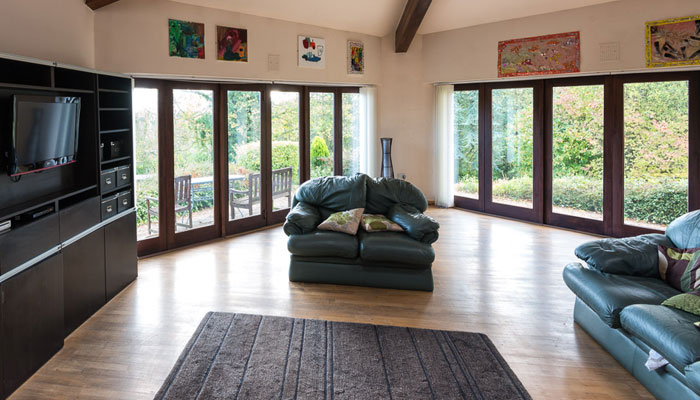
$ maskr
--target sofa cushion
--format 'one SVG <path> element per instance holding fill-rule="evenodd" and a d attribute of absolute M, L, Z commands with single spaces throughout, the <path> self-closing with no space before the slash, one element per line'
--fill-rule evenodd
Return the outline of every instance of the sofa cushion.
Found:
<path fill-rule="evenodd" d="M 638 236 L 625 238 L 609 238 L 592 241 L 582 244 L 575 249 L 575 256 L 584 261 L 592 268 L 607 273 L 659 278 L 658 265 L 658 245 L 672 245 L 666 236 L 659 234 L 646 234 Z"/>
<path fill-rule="evenodd" d="M 672 297 L 664 301 L 662 305 L 679 309 L 692 314 L 699 316 L 700 321 L 700 290 L 696 290 L 688 293 L 682 293 Z"/>
<path fill-rule="evenodd" d="M 316 178 L 306 182 L 299 187 L 296 192 L 294 198 L 294 206 L 299 202 L 304 202 L 317 207 L 321 208 L 321 215 L 324 219 L 328 217 L 323 210 L 342 211 L 365 207 L 366 195 L 366 186 L 365 182 L 368 177 L 362 174 L 358 174 L 351 177 L 341 177 L 337 176 Z"/>
<path fill-rule="evenodd" d="M 686 366 L 684 373 L 686 380 L 689 384 L 691 388 L 693 388 L 696 392 L 700 393 L 700 362 L 697 362 L 690 365 Z"/>
<path fill-rule="evenodd" d="M 620 321 L 623 329 L 641 340 L 664 357 L 675 367 L 681 371 L 687 366 L 700 360 L 700 333 L 693 323 L 698 320 L 698 316 L 679 310 L 659 305 L 637 304 L 625 308 L 620 314 Z"/>
<path fill-rule="evenodd" d="M 680 293 L 659 279 L 602 273 L 596 270 L 586 268 L 577 263 L 566 266 L 563 274 L 566 285 L 609 326 L 615 328 L 620 328 L 619 314 L 626 307 L 633 304 L 652 304 L 659 305 L 668 298 Z"/>
<path fill-rule="evenodd" d="M 379 214 L 363 214 L 361 221 L 361 226 L 365 231 L 370 232 L 384 232 L 388 231 L 399 232 L 405 231 L 397 224 L 387 218 L 383 215 Z"/>
<path fill-rule="evenodd" d="M 358 208 L 350 210 L 337 212 L 332 214 L 324 221 L 318 225 L 318 229 L 322 230 L 339 232 L 351 235 L 356 235 L 362 218 L 363 208 Z"/>
<path fill-rule="evenodd" d="M 666 230 L 666 235 L 673 243 L 677 248 L 695 248 L 700 247 L 700 210 L 696 210 L 685 214 L 672 221 L 668 226 Z"/>
<path fill-rule="evenodd" d="M 697 275 L 697 271 L 700 266 L 700 248 L 685 249 L 681 249 L 660 245 L 658 246 L 659 260 L 659 276 L 670 285 L 676 289 L 684 292 L 688 292 L 697 288 L 700 283 L 700 279 Z"/>
<path fill-rule="evenodd" d="M 389 263 L 393 265 L 401 265 L 407 268 L 418 267 L 423 267 L 430 264 L 434 261 L 435 255 L 433 248 L 429 245 L 412 239 L 404 233 L 398 232 L 378 232 L 368 233 L 361 230 L 358 234 L 361 260 L 373 263 Z"/>
<path fill-rule="evenodd" d="M 290 253 L 297 256 L 320 257 L 331 257 L 354 258 L 358 257 L 358 242 L 357 237 L 338 232 L 322 231 L 317 230 L 308 234 L 296 235 L 291 235 L 288 240 L 288 249 Z"/>
<path fill-rule="evenodd" d="M 409 182 L 404 180 L 389 178 L 368 178 L 366 180 L 367 189 L 366 198 L 366 212 L 370 214 L 386 214 L 391 207 L 396 204 L 409 205 L 423 212 L 427 209 L 428 203 L 422 192 L 415 186 Z"/>

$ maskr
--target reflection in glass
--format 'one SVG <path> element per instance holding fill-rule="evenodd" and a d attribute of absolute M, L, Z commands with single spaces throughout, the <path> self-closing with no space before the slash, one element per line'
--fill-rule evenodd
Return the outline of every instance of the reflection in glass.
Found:
<path fill-rule="evenodd" d="M 158 202 L 159 198 L 158 173 L 158 90 L 147 88 L 134 88 L 133 93 L 134 137 L 135 142 L 134 153 L 135 187 L 137 215 L 137 234 L 138 240 L 159 237 L 159 227 Z"/>
<path fill-rule="evenodd" d="M 555 213 L 603 221 L 603 154 L 604 132 L 604 85 L 592 85 L 589 86 L 553 87 L 552 148 L 552 210 Z"/>
<path fill-rule="evenodd" d="M 359 93 L 342 93 L 342 100 L 343 135 L 342 152 L 343 175 L 348 176 L 355 175 L 360 169 L 360 97 Z"/>
<path fill-rule="evenodd" d="M 257 91 L 228 91 L 228 136 L 229 220 L 239 219 L 261 214 L 261 190 L 262 186 L 261 177 L 261 93 Z"/>
<path fill-rule="evenodd" d="M 533 208 L 533 88 L 512 88 L 510 89 L 496 89 L 492 91 L 492 202 L 528 208 Z"/>
<path fill-rule="evenodd" d="M 689 81 L 629 83 L 624 85 L 624 220 L 625 224 L 663 230 L 668 223 L 688 211 Z"/>
<path fill-rule="evenodd" d="M 479 199 L 479 109 L 479 90 L 454 91 L 454 144 L 455 158 L 454 162 L 455 172 L 455 184 L 454 191 L 456 196 Z"/>
<path fill-rule="evenodd" d="M 300 138 L 299 110 L 300 106 L 300 96 L 298 92 L 270 91 L 271 111 L 272 141 L 272 180 L 273 210 L 276 211 L 290 208 L 292 198 L 300 182 L 299 146 Z"/>
<path fill-rule="evenodd" d="M 334 93 L 309 92 L 310 116 L 310 178 L 313 179 L 318 177 L 334 175 Z"/>

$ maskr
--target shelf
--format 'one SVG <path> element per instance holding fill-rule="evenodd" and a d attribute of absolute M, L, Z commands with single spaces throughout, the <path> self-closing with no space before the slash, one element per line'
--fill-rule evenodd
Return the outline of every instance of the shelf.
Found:
<path fill-rule="evenodd" d="M 128 108 L 100 108 L 99 111 L 130 111 L 130 109 Z"/>
<path fill-rule="evenodd" d="M 24 89 L 31 90 L 36 90 L 56 92 L 69 92 L 89 94 L 94 94 L 94 92 L 90 90 L 79 89 L 65 88 L 52 87 L 31 85 L 18 84 L 4 83 L 0 83 L 0 88 Z"/>
<path fill-rule="evenodd" d="M 105 89 L 102 88 L 98 89 L 100 92 L 109 93 L 128 94 L 129 94 L 129 91 L 125 90 L 109 89 Z"/>
<path fill-rule="evenodd" d="M 16 206 L 10 207 L 0 210 L 0 220 L 6 220 L 30 210 L 74 196 L 96 188 L 97 188 L 97 185 L 92 185 L 77 190 L 73 189 L 64 190 L 46 195 L 25 203 L 20 204 Z"/>
<path fill-rule="evenodd" d="M 129 128 L 126 128 L 122 129 L 104 130 L 100 131 L 100 134 L 109 134 L 122 133 L 129 132 L 132 130 Z"/>
<path fill-rule="evenodd" d="M 125 157 L 120 157 L 112 159 L 106 160 L 101 161 L 102 166 L 103 165 L 116 162 L 127 160 L 131 159 L 131 156 L 123 156 Z"/>
<path fill-rule="evenodd" d="M 103 199 L 107 197 L 113 196 L 119 193 L 131 190 L 131 184 L 127 184 L 120 187 L 116 187 L 108 190 L 101 194 L 101 196 Z"/>

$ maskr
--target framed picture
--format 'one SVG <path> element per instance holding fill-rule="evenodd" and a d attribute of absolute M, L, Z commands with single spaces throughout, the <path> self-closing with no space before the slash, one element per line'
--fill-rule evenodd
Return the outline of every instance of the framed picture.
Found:
<path fill-rule="evenodd" d="M 498 77 L 509 77 L 533 75 L 541 75 L 580 72 L 580 31 L 502 41 L 498 45 Z"/>
<path fill-rule="evenodd" d="M 362 42 L 358 41 L 348 41 L 347 49 L 348 53 L 348 74 L 363 74 L 365 69 L 364 62 L 364 46 Z"/>
<path fill-rule="evenodd" d="M 325 50 L 325 40 L 321 38 L 315 38 L 307 36 L 298 36 L 298 63 L 299 67 L 322 69 L 325 69 L 325 63 L 326 59 Z"/>
<path fill-rule="evenodd" d="M 700 65 L 700 15 L 688 17 L 646 22 L 646 56 L 648 68 L 675 66 Z"/>
<path fill-rule="evenodd" d="M 245 29 L 217 26 L 217 60 L 241 62 L 248 62 L 248 57 L 247 29 Z"/>
<path fill-rule="evenodd" d="M 204 59 L 205 55 L 204 24 L 192 22 L 169 19 L 169 55 L 172 57 L 178 57 Z"/>

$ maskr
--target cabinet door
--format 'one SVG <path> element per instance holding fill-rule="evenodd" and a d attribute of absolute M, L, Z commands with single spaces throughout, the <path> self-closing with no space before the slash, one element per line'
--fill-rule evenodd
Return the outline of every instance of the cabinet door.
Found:
<path fill-rule="evenodd" d="M 71 244 L 63 250 L 64 278 L 64 306 L 65 336 L 67 336 L 85 321 L 105 303 L 105 267 L 104 230 L 100 229 Z"/>
<path fill-rule="evenodd" d="M 63 273 L 62 254 L 57 254 L 4 282 L 0 286 L 0 307 L 2 315 L 2 325 L 0 329 L 0 346 L 2 354 L 2 383 L 4 395 L 9 395 L 56 353 L 63 345 L 64 320 L 63 309 Z"/>
<path fill-rule="evenodd" d="M 133 212 L 111 223 L 105 227 L 105 283 L 107 300 L 111 299 L 137 277 L 137 250 L 136 227 L 136 214 Z"/>

